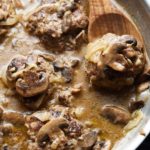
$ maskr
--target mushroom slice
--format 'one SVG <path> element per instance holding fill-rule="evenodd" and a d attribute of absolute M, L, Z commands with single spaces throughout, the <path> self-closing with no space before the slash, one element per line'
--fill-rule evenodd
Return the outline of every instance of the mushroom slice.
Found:
<path fill-rule="evenodd" d="M 137 90 L 138 93 L 141 93 L 150 88 L 150 83 L 148 82 L 144 82 L 138 85 L 136 90 Z"/>
<path fill-rule="evenodd" d="M 141 100 L 131 99 L 129 102 L 128 108 L 130 112 L 134 112 L 134 111 L 143 107 L 144 107 L 145 103 L 144 100 Z"/>
<path fill-rule="evenodd" d="M 67 119 L 70 118 L 69 111 L 69 107 L 65 107 L 60 105 L 55 105 L 51 107 L 50 110 L 51 118 L 59 118 L 57 117 L 61 118 L 62 118 L 62 117 Z"/>
<path fill-rule="evenodd" d="M 103 107 L 101 111 L 101 115 L 107 118 L 112 122 L 118 124 L 116 123 L 121 124 L 127 124 L 131 118 L 131 117 L 130 113 L 126 110 L 124 108 L 113 105 L 107 105 L 103 106 Z"/>
<path fill-rule="evenodd" d="M 97 141 L 92 150 L 110 150 L 111 144 L 112 143 L 108 140 L 106 141 Z"/>
<path fill-rule="evenodd" d="M 27 71 L 22 74 L 22 78 L 19 78 L 16 83 L 16 90 L 21 96 L 25 97 L 29 97 L 34 96 L 43 92 L 47 90 L 49 83 L 48 77 L 46 73 L 41 71 L 42 72 L 40 72 L 33 70 L 34 71 L 28 70 L 30 71 Z"/>
<path fill-rule="evenodd" d="M 10 123 L 4 123 L 0 125 L 0 132 L 4 134 L 2 135 L 8 135 L 13 132 L 14 126 Z"/>
<path fill-rule="evenodd" d="M 7 111 L 9 112 L 4 112 L 2 118 L 3 121 L 9 122 L 15 125 L 15 124 L 20 125 L 24 125 L 25 121 L 25 115 L 18 112 L 12 111 Z"/>
<path fill-rule="evenodd" d="M 12 0 L 1 0 L 0 3 L 0 27 L 11 26 L 15 25 L 18 21 L 18 19 L 15 9 L 14 5 Z"/>
<path fill-rule="evenodd" d="M 90 131 L 82 135 L 79 139 L 78 143 L 80 147 L 85 148 L 91 148 L 95 143 L 97 139 L 98 132 L 96 131 Z"/>
<path fill-rule="evenodd" d="M 48 122 L 40 128 L 40 129 L 37 135 L 37 141 L 40 146 L 43 146 L 43 142 L 44 144 L 45 140 L 50 139 L 54 138 L 53 137 L 54 134 L 58 139 L 58 136 L 64 136 L 64 134 L 62 130 L 61 131 L 60 127 L 68 124 L 67 120 L 63 118 L 55 118 L 57 119 L 52 119 L 52 120 Z"/>
<path fill-rule="evenodd" d="M 12 60 L 8 66 L 6 71 L 7 79 L 12 82 L 13 81 L 14 81 L 18 78 L 21 73 L 22 73 L 23 69 L 25 69 L 26 65 L 26 57 L 25 57 L 21 55 L 19 56 L 18 56 L 13 59 Z"/>
<path fill-rule="evenodd" d="M 136 127 L 138 125 L 139 125 L 140 122 L 143 118 L 143 114 L 141 110 L 137 110 L 133 112 L 132 115 L 132 121 L 131 119 L 125 127 L 124 126 L 123 133 L 125 134 Z"/>
<path fill-rule="evenodd" d="M 84 126 L 80 123 L 82 122 L 80 122 L 75 119 L 71 119 L 71 121 L 69 123 L 67 128 L 65 129 L 64 130 L 65 133 L 70 137 L 75 138 L 81 136 L 83 127 Z"/>
<path fill-rule="evenodd" d="M 35 117 L 31 115 L 27 115 L 25 118 L 25 127 L 26 125 L 28 132 L 27 133 L 30 137 L 32 134 L 32 136 L 37 134 L 39 130 L 43 125 L 43 122 L 42 122 Z"/>
<path fill-rule="evenodd" d="M 121 41 L 125 43 L 130 45 L 135 46 L 137 45 L 137 41 L 133 36 L 129 35 L 123 35 L 122 37 L 121 35 L 120 41 Z"/>
<path fill-rule="evenodd" d="M 42 122 L 45 122 L 50 120 L 51 115 L 49 111 L 44 110 L 42 111 L 38 111 L 32 114 L 32 116 L 33 116 Z"/>

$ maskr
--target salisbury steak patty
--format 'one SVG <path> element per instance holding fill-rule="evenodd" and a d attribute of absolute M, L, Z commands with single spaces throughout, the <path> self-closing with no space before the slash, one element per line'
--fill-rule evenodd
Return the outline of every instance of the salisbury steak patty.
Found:
<path fill-rule="evenodd" d="M 101 39 L 97 39 L 97 40 L 89 44 L 87 49 L 87 53 L 85 57 L 87 62 L 86 65 L 86 71 L 89 77 L 92 84 L 101 87 L 118 90 L 124 87 L 125 86 L 129 86 L 133 84 L 137 76 L 142 73 L 143 70 L 145 66 L 145 58 L 143 53 L 143 49 L 137 45 L 137 40 L 133 37 L 129 35 L 126 35 L 118 36 L 114 34 L 105 34 Z"/>
<path fill-rule="evenodd" d="M 62 0 L 58 1 L 48 2 L 47 1 L 35 10 L 29 15 L 26 27 L 29 32 L 39 36 L 46 35 L 47 35 L 54 38 L 58 38 L 62 36 L 62 34 L 66 33 L 73 30 L 81 29 L 85 28 L 88 24 L 88 19 L 84 12 L 83 8 L 79 3 L 74 0 Z"/>

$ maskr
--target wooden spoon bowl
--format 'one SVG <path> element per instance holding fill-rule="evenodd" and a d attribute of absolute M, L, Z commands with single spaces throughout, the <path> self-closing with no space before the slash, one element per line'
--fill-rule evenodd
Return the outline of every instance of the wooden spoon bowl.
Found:
<path fill-rule="evenodd" d="M 97 38 L 102 36 L 107 33 L 114 33 L 118 35 L 129 34 L 134 36 L 137 40 L 142 42 L 141 45 L 143 42 L 143 40 L 141 35 L 134 23 L 131 20 L 114 2 L 114 0 L 89 0 L 90 11 L 89 18 L 89 19 L 88 38 L 90 42 Z"/>

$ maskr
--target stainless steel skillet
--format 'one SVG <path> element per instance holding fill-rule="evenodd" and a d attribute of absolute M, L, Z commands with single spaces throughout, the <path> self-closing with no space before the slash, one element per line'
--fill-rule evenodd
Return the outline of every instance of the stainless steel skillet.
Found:
<path fill-rule="evenodd" d="M 150 0 L 116 0 L 124 9 L 124 10 L 128 12 L 131 17 L 139 29 L 143 37 L 145 46 L 148 56 L 149 58 L 150 56 Z M 143 119 L 137 127 L 131 131 L 122 139 L 114 146 L 113 150 L 133 150 L 137 148 L 144 140 L 150 132 L 150 96 L 148 96 L 148 100 L 145 106 L 142 110 L 144 115 L 143 118 Z"/>

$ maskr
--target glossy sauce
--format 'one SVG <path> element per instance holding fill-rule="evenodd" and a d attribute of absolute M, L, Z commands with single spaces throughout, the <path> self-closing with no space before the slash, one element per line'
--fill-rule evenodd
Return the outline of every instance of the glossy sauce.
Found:
<path fill-rule="evenodd" d="M 123 136 L 123 125 L 116 125 L 111 123 L 105 118 L 101 117 L 100 112 L 101 107 L 105 104 L 117 104 L 124 107 L 127 107 L 128 101 L 130 97 L 134 95 L 131 90 L 121 93 L 117 94 L 111 93 L 107 91 L 100 91 L 90 87 L 89 82 L 86 75 L 84 71 L 84 61 L 82 61 L 77 69 L 76 69 L 73 82 L 72 84 L 77 83 L 83 83 L 83 87 L 80 96 L 79 94 L 73 102 L 73 106 L 77 108 L 77 107 L 81 107 L 84 109 L 84 113 L 78 119 L 83 122 L 92 121 L 93 123 L 93 127 L 100 128 L 101 130 L 100 139 L 107 139 L 112 141 L 112 145 Z M 51 52 L 51 47 L 45 49 L 40 42 L 38 38 L 28 35 L 24 30 L 21 24 L 19 24 L 13 28 L 6 38 L 1 40 L 0 49 L 0 68 L 3 68 L 5 64 L 7 64 L 11 59 L 11 58 L 17 54 L 27 55 L 30 52 L 38 49 L 42 51 Z M 15 148 L 25 150 L 27 145 L 26 140 L 28 137 L 26 133 L 26 128 L 23 126 L 16 126 L 12 133 L 3 137 L 3 141 L 0 144 L 0 148 L 4 144 L 8 144 L 10 148 Z M 7 88 L 1 82 L 0 87 L 0 105 L 7 111 L 15 111 L 23 113 L 29 113 L 30 111 L 22 105 L 16 96 L 6 96 Z M 76 56 L 83 60 L 86 49 L 86 44 L 85 44 L 77 50 L 73 51 L 66 51 L 62 53 L 58 53 L 55 55 L 67 55 Z M 86 7 L 87 13 L 88 11 L 87 3 L 84 3 Z M 69 87 L 69 84 L 65 85 Z"/>

